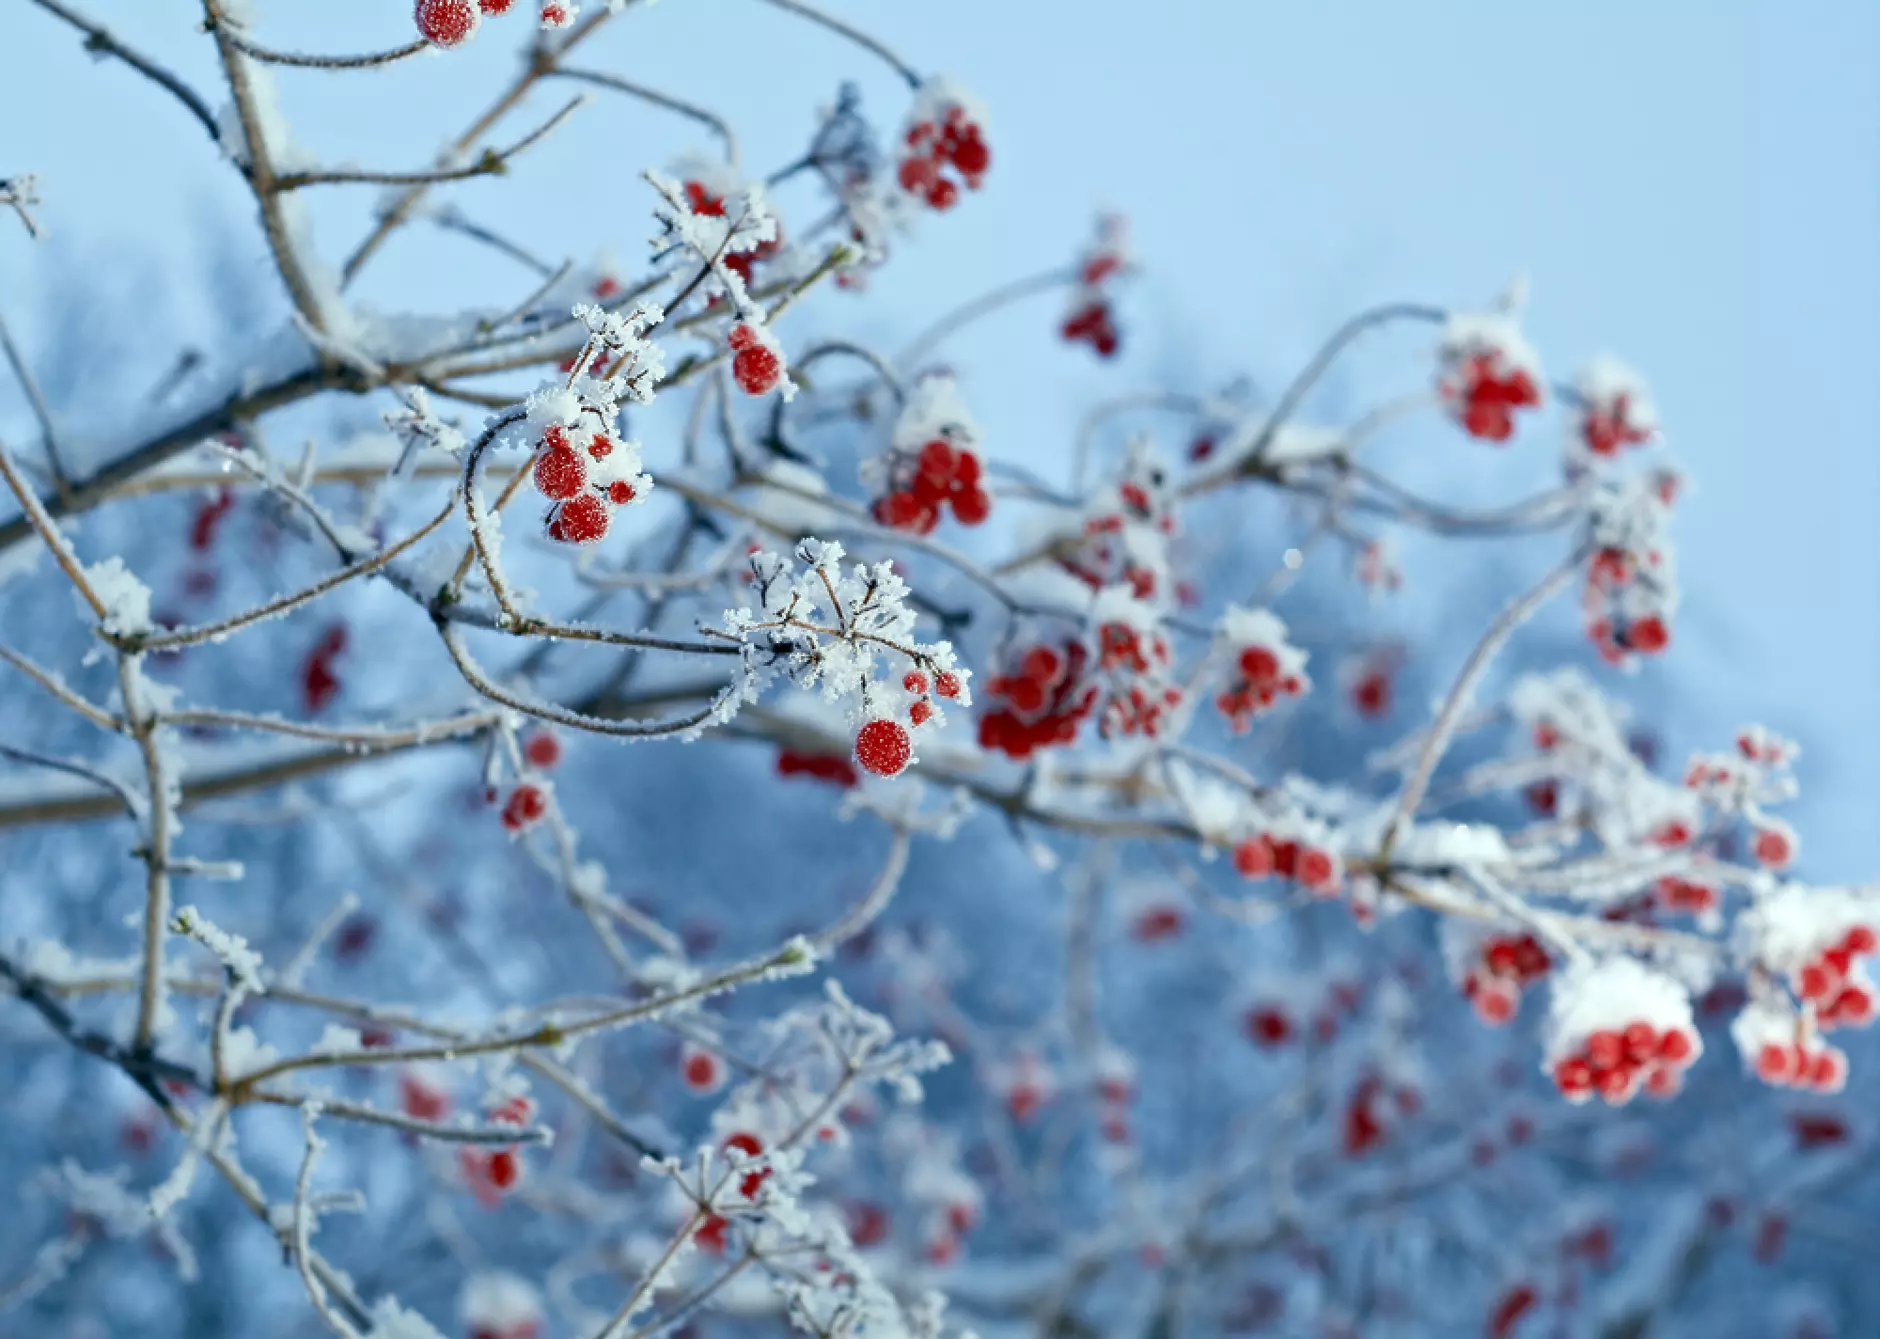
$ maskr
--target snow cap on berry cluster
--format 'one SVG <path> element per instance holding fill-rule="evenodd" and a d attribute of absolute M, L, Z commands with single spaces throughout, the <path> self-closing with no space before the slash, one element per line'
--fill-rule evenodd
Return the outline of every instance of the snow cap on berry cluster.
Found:
<path fill-rule="evenodd" d="M 1595 1032 L 1621 1032 L 1634 1021 L 1648 1023 L 1659 1035 L 1676 1029 L 1687 1033 L 1699 1049 L 1688 990 L 1679 981 L 1630 957 L 1617 956 L 1595 961 L 1572 963 L 1556 976 L 1553 987 L 1547 1038 L 1547 1054 L 1550 1064 L 1578 1051 Z"/>
<path fill-rule="evenodd" d="M 1303 677 L 1309 653 L 1287 641 L 1287 630 L 1283 621 L 1270 610 L 1230 605 L 1224 610 L 1219 623 L 1220 641 L 1229 652 L 1251 647 L 1261 647 L 1271 652 L 1279 662 L 1278 674 L 1282 677 L 1297 675 Z"/>
<path fill-rule="evenodd" d="M 949 76 L 933 76 L 924 81 L 915 92 L 908 116 L 908 128 L 923 124 L 940 124 L 951 109 L 957 106 L 966 120 L 984 130 L 989 128 L 986 106 L 959 82 Z"/>
<path fill-rule="evenodd" d="M 1575 385 L 1581 415 L 1572 436 L 1571 457 L 1581 461 L 1601 457 L 1610 458 L 1622 446 L 1655 440 L 1659 430 L 1658 412 L 1647 384 L 1639 373 L 1614 357 L 1602 354 L 1590 360 L 1579 373 Z"/>
<path fill-rule="evenodd" d="M 965 406 L 954 377 L 943 372 L 922 376 L 911 389 L 891 433 L 890 444 L 898 450 L 917 451 L 929 440 L 941 438 L 956 446 L 975 447 L 981 440 L 980 430 Z"/>
<path fill-rule="evenodd" d="M 1512 717 L 1535 735 L 1545 731 L 1552 747 L 1568 747 L 1608 760 L 1629 757 L 1625 728 L 1629 717 L 1625 706 L 1611 699 L 1578 667 L 1564 667 L 1553 672 L 1524 674 L 1511 689 L 1506 700 Z"/>
<path fill-rule="evenodd" d="M 541 1295 L 526 1279 L 505 1271 L 493 1270 L 474 1275 L 466 1282 L 459 1303 L 460 1316 L 466 1329 L 474 1335 L 495 1335 L 519 1339 L 532 1334 L 541 1321 L 543 1312 Z"/>
<path fill-rule="evenodd" d="M 1738 921 L 1739 949 L 1744 957 L 1790 977 L 1798 977 L 1803 968 L 1843 942 L 1850 931 L 1858 927 L 1880 931 L 1880 890 L 1863 888 L 1815 887 L 1789 882 L 1762 898 Z"/>
<path fill-rule="evenodd" d="M 1496 361 L 1498 371 L 1507 374 L 1524 371 L 1537 386 L 1542 379 L 1539 357 L 1511 315 L 1500 313 L 1471 313 L 1455 312 L 1449 314 L 1444 324 L 1439 345 L 1440 354 L 1446 361 L 1459 362 L 1476 356 L 1487 355 Z"/>

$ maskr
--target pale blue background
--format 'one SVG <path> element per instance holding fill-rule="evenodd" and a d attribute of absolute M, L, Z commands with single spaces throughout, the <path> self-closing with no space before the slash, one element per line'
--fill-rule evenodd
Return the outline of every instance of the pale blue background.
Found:
<path fill-rule="evenodd" d="M 1166 381 L 1207 389 L 1241 369 L 1272 386 L 1343 313 L 1380 298 L 1468 304 L 1489 297 L 1518 268 L 1532 276 L 1531 334 L 1557 375 L 1599 348 L 1622 354 L 1653 380 L 1674 450 L 1699 481 L 1677 521 L 1690 600 L 1674 657 L 1647 671 L 1648 686 L 1686 694 L 1716 731 L 1754 715 L 1807 739 L 1805 831 L 1810 876 L 1848 880 L 1880 872 L 1880 541 L 1875 538 L 1880 407 L 1880 7 L 1869 4 L 1045 4 L 951 0 L 945 4 L 838 4 L 924 66 L 959 75 L 990 104 L 995 165 L 986 191 L 924 234 L 879 284 L 880 304 L 837 309 L 854 330 L 893 339 L 967 289 L 1060 262 L 1100 205 L 1128 211 L 1147 274 L 1124 304 L 1131 350 L 1116 368 L 1041 340 L 1051 301 L 1007 314 L 955 349 L 996 446 L 1049 467 L 1080 410 L 1100 393 Z M 127 295 L 143 299 L 162 348 L 125 365 L 159 371 L 175 329 L 203 319 L 187 289 L 211 252 L 260 263 L 253 232 L 236 181 L 182 111 L 125 69 L 91 65 L 68 30 L 24 0 L 0 0 L 0 172 L 41 171 L 51 240 L 38 248 L 0 228 L 0 309 L 29 336 L 46 325 L 48 296 L 83 266 L 104 348 L 136 350 L 140 330 L 121 323 Z M 905 94 L 865 57 L 750 0 L 661 0 L 583 58 L 713 103 L 741 125 L 749 164 L 772 166 L 800 149 L 814 104 L 857 74 L 878 117 L 898 122 Z M 688 128 L 634 105 L 607 101 L 582 114 L 609 120 L 552 142 L 509 182 L 471 184 L 457 196 L 478 215 L 529 231 L 549 251 L 606 234 L 623 260 L 638 257 L 648 226 L 637 168 L 693 141 Z M 333 79 L 283 72 L 284 99 L 312 143 L 377 166 L 417 165 L 439 128 L 462 123 L 523 36 L 512 19 L 432 68 Z M 256 0 L 267 40 L 330 49 L 393 45 L 410 32 L 401 0 Z M 184 0 L 97 0 L 89 10 L 210 87 L 208 49 Z M 413 233 L 366 285 L 370 297 L 449 303 L 461 265 L 487 265 L 434 233 Z M 1500 457 L 1443 439 L 1428 469 L 1505 494 L 1553 456 L 1552 428 Z M 356 232 L 366 198 L 357 191 L 323 197 L 320 235 L 330 255 Z M 1405 388 L 1398 380 L 1336 387 L 1345 409 Z M 0 424 L 18 438 L 27 422 L 14 388 L 0 383 Z M 590 183 L 578 195 L 549 186 L 579 165 Z"/>

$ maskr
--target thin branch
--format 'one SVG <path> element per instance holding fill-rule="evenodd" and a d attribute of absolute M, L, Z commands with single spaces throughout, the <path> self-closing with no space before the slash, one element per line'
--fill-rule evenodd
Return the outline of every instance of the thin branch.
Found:
<path fill-rule="evenodd" d="M 1013 281 L 978 297 L 944 315 L 913 341 L 894 361 L 899 366 L 907 368 L 953 333 L 983 317 L 1031 296 L 1077 283 L 1080 271 L 1073 267 L 1061 267 Z M 770 0 L 771 3 L 785 3 L 785 0 Z"/>
<path fill-rule="evenodd" d="M 332 56 L 291 53 L 260 46 L 234 25 L 224 23 L 219 26 L 235 47 L 250 58 L 266 64 L 331 70 L 381 67 L 423 52 L 432 45 L 422 38 L 401 47 L 357 56 Z"/>
<path fill-rule="evenodd" d="M 510 161 L 544 138 L 587 100 L 578 95 L 553 114 L 540 126 L 505 150 L 486 149 L 473 163 L 460 167 L 411 172 L 378 172 L 363 170 L 339 169 L 285 173 L 274 178 L 274 188 L 281 193 L 312 185 L 341 184 L 416 185 L 438 184 L 505 173 Z"/>
<path fill-rule="evenodd" d="M 37 683 L 46 691 L 70 708 L 101 728 L 115 732 L 122 728 L 119 720 L 71 690 L 54 674 L 22 655 L 0 644 L 0 660 L 12 665 Z"/>
<path fill-rule="evenodd" d="M 705 108 L 609 73 L 563 67 L 550 71 L 551 76 L 578 80 L 614 90 L 664 108 L 704 124 L 720 137 L 724 144 L 727 164 L 735 169 L 738 163 L 738 149 L 734 131 L 728 123 Z"/>
<path fill-rule="evenodd" d="M 3 316 L 0 316 L 0 351 L 4 353 L 27 397 L 41 429 L 45 455 L 58 491 L 64 492 L 69 485 L 69 477 L 66 472 L 59 452 L 56 431 L 47 405 L 36 381 L 18 352 Z"/>
<path fill-rule="evenodd" d="M 85 49 L 95 54 L 117 58 L 162 87 L 185 105 L 216 143 L 221 143 L 220 131 L 215 117 L 204 100 L 179 78 L 140 53 L 124 45 L 102 26 L 91 21 L 57 0 L 32 0 L 41 7 L 85 33 Z"/>
<path fill-rule="evenodd" d="M 907 82 L 910 88 L 918 90 L 923 81 L 920 75 L 890 48 L 878 40 L 851 26 L 800 0 L 768 0 L 771 4 L 810 20 L 840 35 L 884 60 Z"/>
<path fill-rule="evenodd" d="M 23 512 L 22 523 L 43 540 L 58 564 L 100 621 L 108 618 L 108 611 L 93 588 L 70 545 L 58 530 L 50 512 L 18 471 L 4 442 L 0 440 L 0 473 L 20 504 Z"/>

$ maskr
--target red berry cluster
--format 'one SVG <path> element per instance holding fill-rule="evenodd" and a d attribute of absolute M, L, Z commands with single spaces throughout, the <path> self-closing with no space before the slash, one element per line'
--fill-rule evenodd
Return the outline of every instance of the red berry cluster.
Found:
<path fill-rule="evenodd" d="M 990 154 L 980 127 L 968 118 L 964 108 L 955 104 L 948 106 L 939 121 L 923 120 L 910 127 L 906 135 L 907 153 L 899 165 L 898 179 L 902 188 L 940 212 L 950 208 L 959 199 L 959 185 L 963 183 L 967 189 L 977 190 L 989 166 Z M 958 184 L 947 173 L 949 167 L 959 178 Z"/>
<path fill-rule="evenodd" d="M 1061 337 L 1071 343 L 1088 342 L 1099 356 L 1107 359 L 1114 356 L 1120 349 L 1120 336 L 1115 324 L 1110 303 L 1104 297 L 1082 301 L 1063 322 L 1060 331 Z"/>
<path fill-rule="evenodd" d="M 501 812 L 501 825 L 510 833 L 520 833 L 531 827 L 545 816 L 548 806 L 547 795 L 541 787 L 526 782 L 516 786 L 508 795 Z"/>
<path fill-rule="evenodd" d="M 724 1150 L 736 1149 L 748 1158 L 759 1158 L 764 1152 L 764 1143 L 755 1135 L 748 1132 L 736 1132 L 725 1139 L 722 1146 Z M 755 1200 L 771 1173 L 771 1168 L 763 1167 L 744 1173 L 739 1182 L 739 1195 L 748 1200 Z"/>
<path fill-rule="evenodd" d="M 780 253 L 782 246 L 782 239 L 780 230 L 772 237 L 751 250 L 732 253 L 722 257 L 725 267 L 737 273 L 748 289 L 753 280 L 753 269 L 756 262 L 769 259 Z M 726 213 L 724 196 L 714 194 L 699 180 L 687 180 L 683 185 L 683 194 L 692 213 L 699 216 L 724 217 Z"/>
<path fill-rule="evenodd" d="M 561 424 L 546 428 L 534 459 L 532 478 L 537 491 L 553 503 L 545 521 L 548 536 L 555 541 L 583 545 L 597 542 L 607 534 L 614 508 L 632 502 L 636 495 L 632 484 L 620 478 L 605 484 L 590 481 L 590 461 L 599 462 L 610 456 L 618 445 L 604 429 L 585 434 L 586 440 L 577 447 L 577 433 Z"/>
<path fill-rule="evenodd" d="M 419 35 L 438 48 L 450 48 L 460 45 L 475 34 L 484 16 L 501 16 L 513 6 L 514 0 L 415 0 L 414 19 Z"/>
<path fill-rule="evenodd" d="M 486 1207 L 494 1207 L 505 1194 L 520 1184 L 524 1168 L 520 1153 L 513 1145 L 491 1149 L 464 1148 L 459 1153 L 460 1166 L 466 1182 L 478 1200 Z M 507 1100 L 490 1114 L 492 1123 L 524 1127 L 533 1116 L 534 1108 L 529 1098 L 520 1096 Z"/>
<path fill-rule="evenodd" d="M 1872 1022 L 1876 1012 L 1875 993 L 1855 960 L 1875 953 L 1877 941 L 1874 929 L 1863 924 L 1852 926 L 1841 939 L 1803 966 L 1794 976 L 1797 992 L 1803 1000 L 1814 1004 L 1818 1026 L 1824 1031 L 1840 1026 L 1863 1027 Z"/>
<path fill-rule="evenodd" d="M 346 649 L 348 638 L 346 626 L 336 623 L 326 628 L 306 657 L 301 668 L 300 683 L 304 706 L 309 713 L 317 713 L 330 704 L 342 686 L 335 669 L 335 661 Z"/>
<path fill-rule="evenodd" d="M 1498 443 L 1506 442 L 1513 433 L 1513 413 L 1518 409 L 1538 407 L 1541 403 L 1540 388 L 1525 368 L 1507 366 L 1499 353 L 1484 351 L 1467 355 L 1439 384 L 1439 390 L 1459 422 L 1470 435 Z"/>
<path fill-rule="evenodd" d="M 1758 1051 L 1754 1064 L 1758 1079 L 1772 1086 L 1796 1088 L 1829 1094 L 1840 1092 L 1845 1086 L 1848 1069 L 1847 1059 L 1843 1052 L 1814 1038 L 1799 1039 L 1791 1044 L 1765 1043 Z"/>
<path fill-rule="evenodd" d="M 1605 404 L 1594 404 L 1587 407 L 1580 426 L 1582 438 L 1589 452 L 1596 456 L 1607 458 L 1617 455 L 1622 447 L 1642 444 L 1651 440 L 1654 432 L 1628 421 L 1632 397 L 1622 391 Z"/>
<path fill-rule="evenodd" d="M 1638 572 L 1636 556 L 1620 548 L 1601 548 L 1591 557 L 1583 603 L 1589 617 L 1585 631 L 1604 661 L 1612 665 L 1622 662 L 1627 654 L 1655 655 L 1665 651 L 1670 641 L 1670 630 L 1662 614 L 1653 612 L 1625 619 L 1612 606 L 1618 593 L 1633 582 Z M 1646 563 L 1656 567 L 1662 560 L 1657 552 L 1646 554 Z"/>
<path fill-rule="evenodd" d="M 895 452 L 889 467 L 891 490 L 873 503 L 872 514 L 878 524 L 925 535 L 936 527 L 942 510 L 950 506 L 961 525 L 977 526 L 988 518 L 992 501 L 983 486 L 981 461 L 974 451 L 939 437 L 926 442 L 918 452 Z"/>
<path fill-rule="evenodd" d="M 1322 848 L 1293 839 L 1272 834 L 1255 834 L 1236 843 L 1231 856 L 1235 870 L 1241 877 L 1254 880 L 1276 877 L 1293 880 L 1309 890 L 1322 895 L 1334 895 L 1340 885 L 1342 873 L 1336 857 Z"/>
<path fill-rule="evenodd" d="M 1059 647 L 1036 645 L 1022 655 L 1016 673 L 991 679 L 988 695 L 1007 704 L 983 716 L 979 723 L 980 747 L 999 751 L 1018 761 L 1029 757 L 1040 748 L 1072 744 L 1081 723 L 1093 710 L 1099 696 L 1099 686 L 1082 682 L 1089 655 L 1082 642 L 1072 640 Z"/>
<path fill-rule="evenodd" d="M 1298 697 L 1309 686 L 1304 677 L 1295 673 L 1283 673 L 1280 656 L 1267 646 L 1247 646 L 1239 651 L 1236 663 L 1238 676 L 1216 699 L 1216 706 L 1227 718 L 1234 733 L 1243 733 L 1249 729 L 1254 718 L 1273 707 L 1281 697 Z"/>
<path fill-rule="evenodd" d="M 734 379 L 742 391 L 753 396 L 766 394 L 777 387 L 782 380 L 784 367 L 782 358 L 766 334 L 750 324 L 742 322 L 732 328 L 727 340 L 729 347 L 733 350 L 732 371 Z"/>
<path fill-rule="evenodd" d="M 1510 1022 L 1517 1010 L 1522 991 L 1550 971 L 1552 963 L 1546 951 L 1531 932 L 1518 935 L 1490 936 L 1481 943 L 1477 965 L 1463 976 L 1463 990 L 1481 1020 L 1493 1027 Z"/>
<path fill-rule="evenodd" d="M 777 762 L 778 775 L 785 776 L 803 775 L 844 788 L 855 787 L 859 780 L 853 764 L 848 757 L 810 753 L 789 749 L 779 751 Z"/>
<path fill-rule="evenodd" d="M 1603 1029 L 1589 1033 L 1577 1051 L 1557 1061 L 1552 1074 L 1557 1087 L 1570 1101 L 1583 1102 L 1596 1094 L 1610 1105 L 1621 1105 L 1631 1100 L 1642 1087 L 1654 1097 L 1670 1097 L 1681 1089 L 1683 1071 L 1696 1059 L 1696 1041 L 1690 1030 L 1674 1027 L 1661 1032 L 1645 1020 L 1636 1020 L 1619 1030 Z"/>

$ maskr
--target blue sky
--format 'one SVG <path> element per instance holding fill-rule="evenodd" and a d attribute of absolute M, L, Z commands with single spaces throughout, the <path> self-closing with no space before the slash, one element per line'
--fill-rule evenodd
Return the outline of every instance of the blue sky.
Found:
<path fill-rule="evenodd" d="M 1674 453 L 1698 481 L 1677 522 L 1689 604 L 1674 657 L 1649 669 L 1721 730 L 1754 715 L 1815 745 L 1803 769 L 1811 876 L 1853 879 L 1880 869 L 1880 548 L 1871 514 L 1880 497 L 1880 67 L 1880 8 L 1868 4 L 1234 5 L 1013 4 L 955 0 L 945 5 L 833 4 L 924 67 L 959 76 L 989 103 L 995 163 L 985 192 L 923 234 L 877 285 L 878 303 L 821 308 L 858 335 L 893 339 L 971 289 L 1060 262 L 1103 206 L 1127 211 L 1146 273 L 1124 304 L 1131 348 L 1114 367 L 1050 345 L 1051 300 L 1001 316 L 953 350 L 997 449 L 1047 468 L 1094 397 L 1169 380 L 1206 389 L 1243 370 L 1272 385 L 1344 314 L 1379 299 L 1479 303 L 1521 269 L 1531 279 L 1530 333 L 1555 374 L 1602 349 L 1621 355 L 1652 379 Z M 49 291 L 81 264 L 107 310 L 135 293 L 163 304 L 157 328 L 204 319 L 184 293 L 207 248 L 261 271 L 238 186 L 193 122 L 125 69 L 93 65 L 63 26 L 18 0 L 0 14 L 8 77 L 0 81 L 0 172 L 40 171 L 52 239 L 39 249 L 0 234 L 0 309 L 31 337 Z M 840 77 L 859 76 L 876 115 L 898 122 L 905 94 L 864 56 L 751 0 L 663 0 L 596 46 L 589 61 L 712 103 L 740 125 L 749 164 L 785 162 Z M 639 256 L 648 222 L 636 170 L 694 142 L 690 128 L 629 104 L 599 103 L 509 180 L 464 187 L 465 209 L 541 238 L 547 252 L 606 236 L 623 260 Z M 438 129 L 462 122 L 506 69 L 522 33 L 512 20 L 448 59 L 344 79 L 282 73 L 283 100 L 314 147 L 378 166 L 417 165 Z M 410 31 L 402 0 L 255 0 L 260 35 L 281 45 L 357 49 L 396 44 Z M 1433 431 L 1407 440 L 1406 468 L 1462 490 L 1509 493 L 1553 458 L 1551 428 L 1498 455 Z M 212 89 L 206 40 L 190 30 L 193 4 L 98 0 L 88 10 Z M 434 235 L 414 234 L 367 284 L 370 300 L 448 303 L 467 256 Z M 321 202 L 318 235 L 333 252 L 355 233 L 369 200 L 357 191 Z M 1355 407 L 1409 387 L 1410 357 L 1339 386 Z M 0 387 L 0 427 L 19 435 L 25 411 L 10 387 Z"/>

